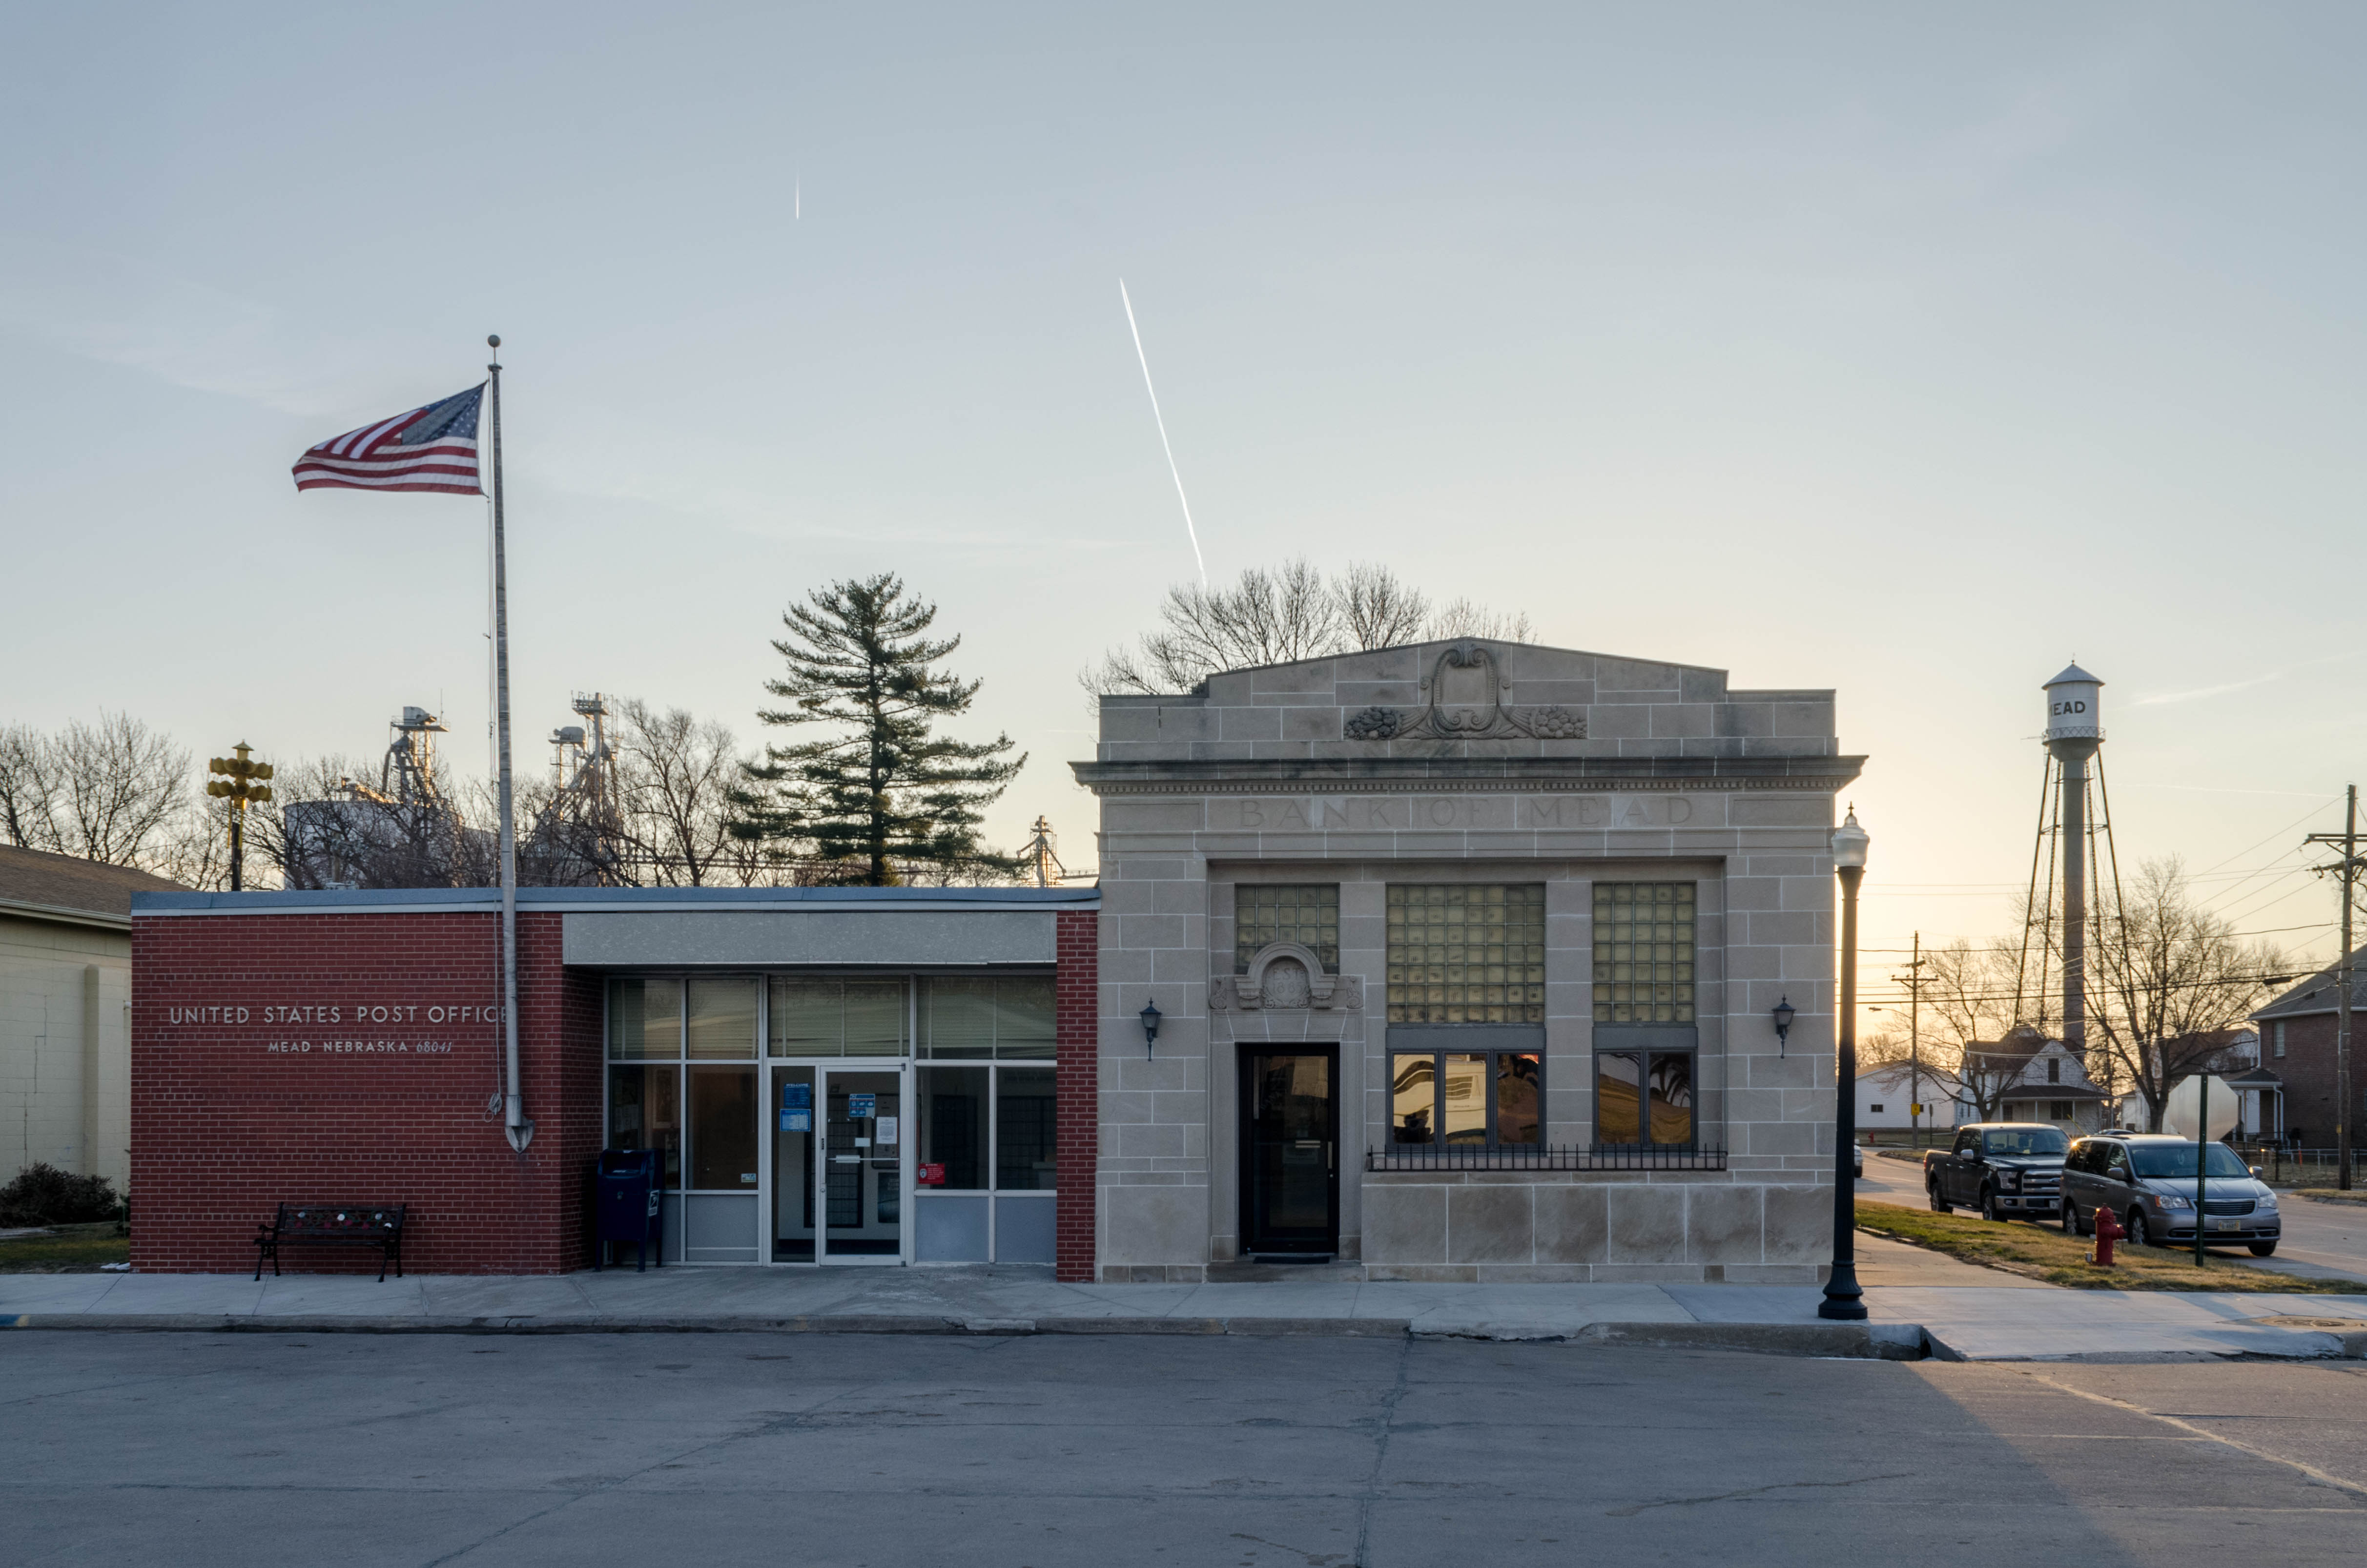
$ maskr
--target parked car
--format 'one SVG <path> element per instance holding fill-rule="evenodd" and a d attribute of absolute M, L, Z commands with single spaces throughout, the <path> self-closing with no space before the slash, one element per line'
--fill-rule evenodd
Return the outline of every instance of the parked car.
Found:
<path fill-rule="evenodd" d="M 2069 1142 L 2060 1129 L 2049 1123 L 1977 1123 L 1960 1128 L 1950 1149 L 1927 1151 L 1924 1163 L 1927 1190 L 1932 1210 L 1946 1214 L 1958 1205 L 1976 1208 L 1987 1221 L 2000 1221 L 2016 1218 L 2053 1221 L 2060 1214 L 2063 1167 Z"/>
<path fill-rule="evenodd" d="M 2169 1135 L 2117 1132 L 2084 1138 L 2072 1148 L 2065 1169 L 2066 1230 L 2077 1234 L 2091 1233 L 2096 1210 L 2107 1207 L 2121 1216 L 2130 1242 L 2138 1244 L 2192 1244 L 2197 1217 L 2194 1207 L 2198 1146 L 2193 1141 Z M 2246 1245 L 2255 1256 L 2273 1255 L 2282 1233 L 2277 1196 L 2231 1147 L 2215 1142 L 2203 1145 L 2203 1238 L 2206 1245 Z"/>

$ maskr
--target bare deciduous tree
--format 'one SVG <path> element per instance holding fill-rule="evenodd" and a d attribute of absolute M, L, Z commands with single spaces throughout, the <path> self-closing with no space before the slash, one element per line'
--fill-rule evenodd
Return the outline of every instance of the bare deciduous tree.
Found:
<path fill-rule="evenodd" d="M 1384 566 L 1367 562 L 1351 562 L 1333 585 L 1347 647 L 1360 651 L 1394 646 L 1421 641 L 1431 619 L 1429 598 Z"/>
<path fill-rule="evenodd" d="M 615 746 L 625 830 L 634 850 L 634 863 L 648 868 L 648 880 L 663 885 L 750 884 L 762 879 L 767 868 L 760 846 L 731 832 L 734 814 L 729 796 L 740 778 L 743 765 L 730 730 L 718 721 L 698 721 L 684 708 L 655 709 L 638 699 L 618 703 L 619 734 Z"/>
<path fill-rule="evenodd" d="M 1534 636 L 1531 622 L 1525 612 L 1504 612 L 1489 610 L 1467 598 L 1459 598 L 1441 608 L 1428 621 L 1424 640 L 1474 638 L 1493 641 L 1527 642 Z"/>
<path fill-rule="evenodd" d="M 136 718 L 103 710 L 96 724 L 73 720 L 52 737 L 18 725 L 0 733 L 0 827 L 13 845 L 122 866 L 144 866 L 164 848 L 176 820 L 188 811 L 192 796 L 189 755 Z"/>
<path fill-rule="evenodd" d="M 2129 1084 L 2145 1103 L 2148 1128 L 2158 1132 L 2170 1088 L 2182 1078 L 2224 1067 L 2229 1030 L 2243 1023 L 2286 962 L 2271 944 L 2244 942 L 2229 921 L 2192 903 L 2182 867 L 2175 857 L 2147 861 L 2124 897 L 2109 886 L 2098 890 L 2101 910 L 2087 952 L 2088 1051 L 2091 1068 L 2101 1061 L 2113 1079 Z"/>
<path fill-rule="evenodd" d="M 2019 1076 L 2023 1055 L 1988 1048 L 2006 1042 L 2015 1024 L 2009 961 L 1998 946 L 1979 947 L 1962 937 L 1922 951 L 1925 964 L 1919 988 L 1920 1008 L 1932 1020 L 1929 1029 L 1919 1030 L 1921 1059 L 1959 1082 L 1982 1120 L 2000 1115 L 2004 1094 Z"/>
<path fill-rule="evenodd" d="M 1153 694 L 1191 690 L 1218 672 L 1460 636 L 1525 642 L 1532 633 L 1526 615 L 1489 612 L 1463 598 L 1434 611 L 1427 597 L 1376 563 L 1353 563 L 1335 580 L 1301 557 L 1272 570 L 1247 568 L 1230 586 L 1210 589 L 1193 583 L 1169 588 L 1159 608 L 1160 626 L 1143 636 L 1136 650 L 1114 650 L 1079 678 L 1093 697 L 1120 693 Z"/>

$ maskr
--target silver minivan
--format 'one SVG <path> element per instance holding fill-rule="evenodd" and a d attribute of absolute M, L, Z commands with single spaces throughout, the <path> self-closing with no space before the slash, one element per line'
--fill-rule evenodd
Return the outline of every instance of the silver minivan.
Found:
<path fill-rule="evenodd" d="M 2277 1196 L 2230 1147 L 2215 1142 L 2203 1146 L 2203 1213 L 2195 1212 L 2198 1144 L 2170 1135 L 2117 1132 L 2087 1137 L 2073 1145 L 2065 1165 L 2063 1223 L 2068 1232 L 2091 1235 L 2096 1210 L 2107 1207 L 2118 1215 L 2133 1244 L 2191 1246 L 2199 1217 L 2206 1246 L 2244 1245 L 2256 1256 L 2272 1256 L 2282 1233 Z"/>

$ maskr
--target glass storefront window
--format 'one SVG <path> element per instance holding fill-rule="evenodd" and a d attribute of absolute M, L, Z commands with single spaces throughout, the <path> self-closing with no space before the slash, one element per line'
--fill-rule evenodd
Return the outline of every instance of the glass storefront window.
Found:
<path fill-rule="evenodd" d="M 918 1069 L 920 1142 L 917 1157 L 922 1167 L 943 1166 L 943 1181 L 927 1179 L 934 1172 L 924 1169 L 922 1185 L 928 1190 L 975 1190 L 986 1187 L 987 1132 L 990 1070 L 985 1067 L 923 1066 Z"/>
<path fill-rule="evenodd" d="M 671 1060 L 681 1056 L 684 985 L 679 978 L 612 978 L 608 990 L 608 1053 L 611 1061 Z"/>
<path fill-rule="evenodd" d="M 1441 1076 L 1444 1141 L 1450 1144 L 1486 1142 L 1489 1077 L 1489 1060 L 1485 1054 L 1449 1053 L 1444 1057 Z"/>
<path fill-rule="evenodd" d="M 1617 1146 L 1690 1146 L 1694 1141 L 1693 1053 L 1686 1051 L 1601 1051 L 1596 1054 L 1597 1077 L 1595 1115 L 1597 1144 Z"/>
<path fill-rule="evenodd" d="M 1469 1145 L 1534 1145 L 1542 1142 L 1544 1090 L 1541 1054 L 1535 1051 L 1397 1052 L 1392 1058 L 1390 1142 L 1399 1145 L 1429 1145 L 1438 1142 Z"/>
<path fill-rule="evenodd" d="M 919 1093 L 921 1189 L 926 1192 L 976 1190 L 993 1190 L 1047 1192 L 1057 1188 L 1058 1121 L 1054 1071 L 1048 1067 L 993 1067 L 980 1065 L 923 1065 L 916 1069 Z M 942 1181 L 928 1179 L 942 1165 Z"/>
<path fill-rule="evenodd" d="M 923 1040 L 925 1052 L 938 1058 L 991 1058 L 994 1038 L 993 981 L 936 978 L 926 982 L 923 1018 Z"/>
<path fill-rule="evenodd" d="M 905 1049 L 907 1016 L 907 987 L 905 982 L 849 982 L 844 984 L 844 1049 L 846 1055 L 902 1055 Z"/>
<path fill-rule="evenodd" d="M 1050 976 L 991 978 L 935 977 L 922 983 L 922 1054 L 939 1059 L 1049 1060 L 1056 1055 L 1055 985 Z"/>
<path fill-rule="evenodd" d="M 688 1069 L 689 1187 L 694 1190 L 754 1192 L 758 1187 L 756 1131 L 756 1071 L 753 1064 L 742 1067 L 693 1066 Z"/>
<path fill-rule="evenodd" d="M 1049 977 L 1001 978 L 995 982 L 996 1055 L 1001 1060 L 1053 1058 L 1056 1051 L 1054 981 Z"/>
<path fill-rule="evenodd" d="M 608 1147 L 622 1150 L 657 1149 L 663 1153 L 663 1178 L 667 1187 L 678 1187 L 681 1175 L 682 1124 L 679 1101 L 679 1068 L 672 1064 L 647 1066 L 612 1066 L 609 1070 Z"/>
<path fill-rule="evenodd" d="M 1533 1145 L 1541 1142 L 1541 1059 L 1536 1053 L 1503 1052 L 1496 1056 L 1494 1119 L 1497 1143 Z"/>
<path fill-rule="evenodd" d="M 778 1057 L 893 1056 L 905 1053 L 907 991 L 906 982 L 775 977 L 771 982 L 768 1054 Z"/>
<path fill-rule="evenodd" d="M 1393 1060 L 1392 1097 L 1392 1142 L 1408 1145 L 1428 1145 L 1434 1142 L 1437 1071 L 1433 1055 L 1399 1055 Z"/>
<path fill-rule="evenodd" d="M 753 977 L 697 977 L 688 981 L 686 1054 L 693 1059 L 749 1059 L 755 1054 L 757 1015 L 757 986 Z"/>
<path fill-rule="evenodd" d="M 1037 1068 L 1002 1068 L 996 1074 L 996 1187 L 1003 1190 L 1048 1190 L 1057 1187 L 1057 1108 L 1052 1070 Z"/>

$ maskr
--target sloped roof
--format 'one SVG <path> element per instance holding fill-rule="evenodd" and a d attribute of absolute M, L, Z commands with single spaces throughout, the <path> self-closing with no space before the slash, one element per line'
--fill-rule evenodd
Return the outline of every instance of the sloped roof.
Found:
<path fill-rule="evenodd" d="M 2277 1018 L 2333 1013 L 2338 1010 L 2336 966 L 2329 966 L 2293 986 L 2248 1017 L 2257 1022 Z M 2367 958 L 2367 949 L 2352 954 L 2352 1006 L 2355 1010 L 2367 1010 L 2367 970 L 2362 970 L 2362 960 Z"/>
<path fill-rule="evenodd" d="M 60 917 L 87 923 L 129 926 L 133 892 L 186 890 L 176 881 L 132 869 L 14 846 L 0 846 L 0 910 L 19 915 Z"/>
<path fill-rule="evenodd" d="M 1967 1056 L 1999 1062 L 2028 1061 L 2044 1051 L 2048 1045 L 2061 1043 L 2027 1025 L 2010 1032 L 2003 1040 L 1995 1041 L 1973 1040 L 1966 1043 L 1964 1053 Z"/>

